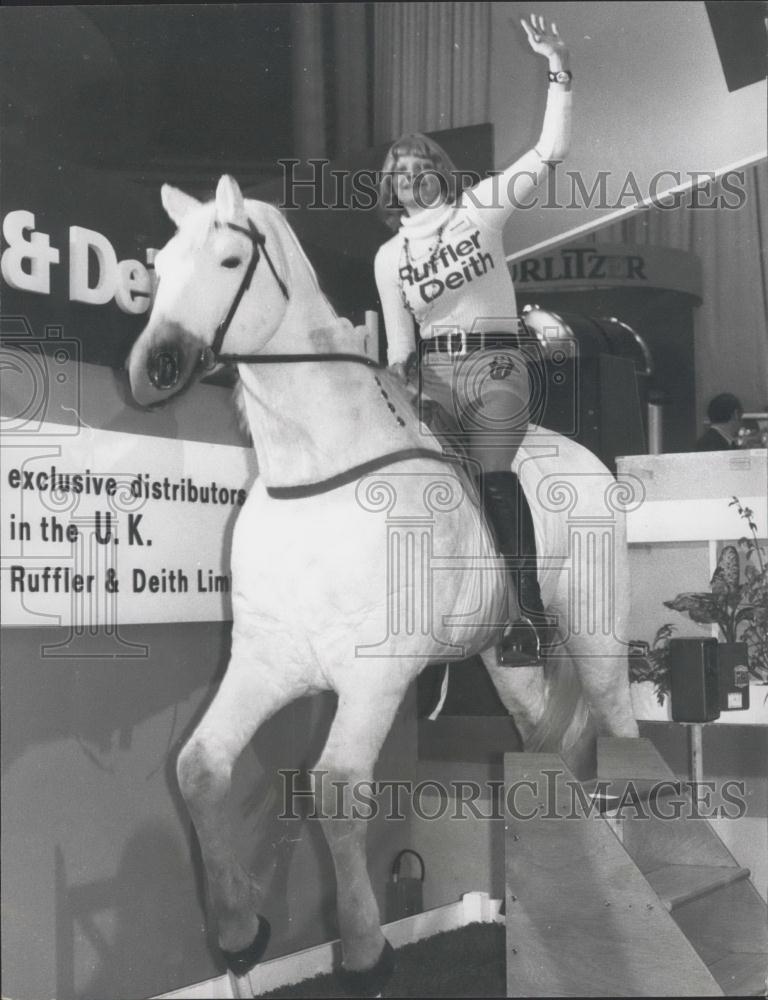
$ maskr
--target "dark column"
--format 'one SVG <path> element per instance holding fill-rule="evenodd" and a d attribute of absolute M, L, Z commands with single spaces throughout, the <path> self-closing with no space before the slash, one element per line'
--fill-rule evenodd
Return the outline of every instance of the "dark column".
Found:
<path fill-rule="evenodd" d="M 292 62 L 294 154 L 300 158 L 326 156 L 325 85 L 323 66 L 323 56 L 322 3 L 296 3 L 291 8 L 292 36 Z"/>
<path fill-rule="evenodd" d="M 335 158 L 342 158 L 368 145 L 368 94 L 366 28 L 366 3 L 334 3 L 334 80 L 336 111 L 336 147 L 334 151 Z"/>

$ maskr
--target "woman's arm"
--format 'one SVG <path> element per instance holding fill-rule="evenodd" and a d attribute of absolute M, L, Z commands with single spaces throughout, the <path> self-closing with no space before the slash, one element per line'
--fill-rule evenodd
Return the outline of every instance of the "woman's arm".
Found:
<path fill-rule="evenodd" d="M 533 51 L 547 58 L 550 81 L 547 104 L 541 135 L 533 151 L 544 161 L 560 158 L 566 154 L 570 141 L 570 118 L 572 83 L 569 51 L 560 37 L 555 22 L 548 28 L 543 18 L 531 15 L 532 28 L 523 18 L 521 22 Z M 559 76 L 569 78 L 561 81 L 551 78 Z"/>
<path fill-rule="evenodd" d="M 477 214 L 484 224 L 499 228 L 504 225 L 513 209 L 529 203 L 530 194 L 540 182 L 550 161 L 563 159 L 570 144 L 572 93 L 569 50 L 560 37 L 554 22 L 549 28 L 543 18 L 532 14 L 530 26 L 523 18 L 521 22 L 533 51 L 546 57 L 548 62 L 548 73 L 554 75 L 567 73 L 569 78 L 563 82 L 550 80 L 541 134 L 535 146 L 498 175 L 488 178 L 465 193 L 463 197 L 466 204 L 479 210 Z"/>
<path fill-rule="evenodd" d="M 393 244 L 391 242 L 381 246 L 375 257 L 375 277 L 384 318 L 385 331 L 387 340 L 387 359 L 390 366 L 403 365 L 416 348 L 415 343 L 415 326 L 413 317 L 405 307 L 398 278 L 396 253 L 393 253 Z"/>

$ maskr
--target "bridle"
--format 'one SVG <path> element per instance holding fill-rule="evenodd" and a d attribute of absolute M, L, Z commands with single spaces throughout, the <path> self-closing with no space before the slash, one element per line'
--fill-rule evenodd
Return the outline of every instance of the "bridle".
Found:
<path fill-rule="evenodd" d="M 311 362 L 347 362 L 358 363 L 381 370 L 384 366 L 363 355 L 348 353 L 313 354 L 307 353 L 285 354 L 246 354 L 220 353 L 223 342 L 245 293 L 250 286 L 262 254 L 286 302 L 290 302 L 289 290 L 275 267 L 266 245 L 266 238 L 249 217 L 248 228 L 229 222 L 222 225 L 249 238 L 252 244 L 252 254 L 239 286 L 225 316 L 216 329 L 211 346 L 202 349 L 198 363 L 203 370 L 210 371 L 219 363 L 275 364 Z M 175 352 L 161 349 L 150 361 L 148 375 L 155 388 L 162 390 L 172 389 L 179 380 L 180 366 Z M 214 222 L 214 228 L 221 228 L 222 223 Z"/>
<path fill-rule="evenodd" d="M 220 353 L 223 342 L 245 293 L 249 288 L 262 254 L 286 301 L 290 302 L 289 290 L 276 269 L 266 246 L 266 238 L 249 217 L 248 228 L 229 222 L 225 226 L 248 237 L 252 244 L 252 254 L 238 289 L 223 320 L 217 326 L 212 344 L 201 351 L 200 366 L 209 371 L 218 363 L 277 364 L 319 362 L 353 362 L 382 371 L 385 366 L 364 355 L 348 353 L 310 354 L 242 354 Z M 357 465 L 341 473 L 318 482 L 287 487 L 267 487 L 267 493 L 274 499 L 302 499 L 331 491 L 392 464 L 419 458 L 424 458 L 461 465 L 461 459 L 429 448 L 414 447 L 394 451 Z M 159 352 L 150 365 L 149 376 L 156 388 L 169 389 L 178 381 L 179 369 L 177 358 L 169 352 Z M 222 224 L 217 222 L 213 225 L 218 229 Z"/>
<path fill-rule="evenodd" d="M 257 356 L 249 355 L 219 354 L 222 344 L 244 295 L 250 286 L 261 257 L 262 253 L 286 301 L 290 302 L 290 297 L 286 284 L 277 272 L 266 245 L 266 238 L 249 217 L 247 228 L 228 221 L 224 226 L 249 238 L 252 245 L 252 251 L 250 259 L 239 286 L 225 316 L 216 329 L 212 345 L 202 349 L 198 364 L 206 371 L 212 370 L 218 362 L 231 363 L 239 361 L 254 362 Z M 176 353 L 169 351 L 160 351 L 151 360 L 148 372 L 150 380 L 155 387 L 162 390 L 172 389 L 177 382 L 180 374 L 180 370 Z M 222 228 L 222 223 L 216 221 L 213 228 Z"/>
<path fill-rule="evenodd" d="M 355 362 L 379 369 L 385 367 L 365 356 L 348 353 L 319 354 L 244 354 L 220 353 L 223 341 L 245 293 L 249 288 L 262 253 L 286 301 L 290 303 L 290 296 L 285 283 L 277 272 L 266 245 L 266 237 L 258 229 L 251 219 L 248 219 L 248 229 L 233 223 L 226 223 L 226 227 L 250 237 L 254 249 L 240 285 L 225 317 L 218 326 L 211 346 L 202 352 L 202 364 L 207 369 L 212 369 L 217 363 L 232 364 L 240 363 L 257 364 L 276 364 L 326 361 L 337 362 Z"/>
<path fill-rule="evenodd" d="M 248 229 L 233 223 L 225 223 L 226 227 L 247 236 L 252 242 L 253 250 L 247 269 L 226 315 L 217 328 L 211 346 L 203 350 L 201 362 L 208 371 L 218 363 L 231 364 L 241 363 L 256 364 L 294 363 L 323 361 L 342 362 L 355 362 L 379 369 L 385 367 L 367 357 L 351 353 L 317 354 L 246 354 L 220 353 L 222 344 L 244 295 L 250 286 L 262 253 L 286 301 L 291 302 L 287 286 L 277 271 L 266 246 L 266 237 L 256 226 L 252 220 L 248 218 Z"/>
<path fill-rule="evenodd" d="M 253 358 L 251 355 L 220 354 L 221 346 L 244 295 L 250 286 L 262 253 L 286 301 L 290 302 L 290 296 L 285 283 L 277 272 L 266 245 L 266 238 L 249 217 L 248 228 L 229 222 L 225 224 L 227 228 L 244 235 L 250 239 L 252 244 L 252 254 L 238 289 L 226 315 L 217 328 L 211 347 L 205 350 L 211 354 L 207 367 L 212 367 L 218 362 L 228 363 Z M 221 223 L 214 223 L 216 229 Z"/>

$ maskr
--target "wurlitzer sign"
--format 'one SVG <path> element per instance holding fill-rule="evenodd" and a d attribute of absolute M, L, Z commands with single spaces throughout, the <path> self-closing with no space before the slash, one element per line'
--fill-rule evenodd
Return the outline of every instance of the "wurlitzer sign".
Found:
<path fill-rule="evenodd" d="M 41 295 L 51 295 L 51 273 L 54 268 L 68 266 L 68 287 L 69 301 L 99 306 L 114 300 L 119 309 L 128 314 L 141 314 L 149 309 L 153 287 L 151 268 L 152 249 L 146 252 L 146 264 L 136 259 L 119 260 L 110 240 L 99 231 L 72 224 L 68 230 L 67 262 L 62 260 L 62 248 L 52 245 L 50 234 L 37 229 L 35 213 L 24 209 L 8 212 L 3 220 L 2 232 L 5 245 L 0 262 L 3 279 L 10 287 L 20 291 Z"/>
<path fill-rule="evenodd" d="M 512 279 L 519 294 L 541 291 L 568 291 L 601 288 L 629 288 L 662 289 L 685 293 L 700 300 L 702 288 L 701 265 L 696 257 L 684 251 L 665 247 L 606 243 L 581 246 L 566 246 L 540 256 L 518 258 L 508 263 Z"/>

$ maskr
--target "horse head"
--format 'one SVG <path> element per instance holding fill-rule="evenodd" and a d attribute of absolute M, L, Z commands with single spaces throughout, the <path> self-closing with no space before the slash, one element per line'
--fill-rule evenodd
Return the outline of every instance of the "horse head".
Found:
<path fill-rule="evenodd" d="M 139 405 L 150 406 L 167 401 L 216 364 L 219 354 L 234 356 L 260 353 L 273 338 L 296 301 L 306 301 L 308 292 L 318 291 L 312 270 L 292 231 L 277 209 L 260 201 L 245 201 L 236 180 L 226 175 L 219 180 L 214 201 L 205 204 L 167 184 L 161 190 L 163 207 L 177 227 L 176 235 L 155 255 L 157 285 L 149 321 L 133 347 L 127 363 L 132 392 Z"/>

